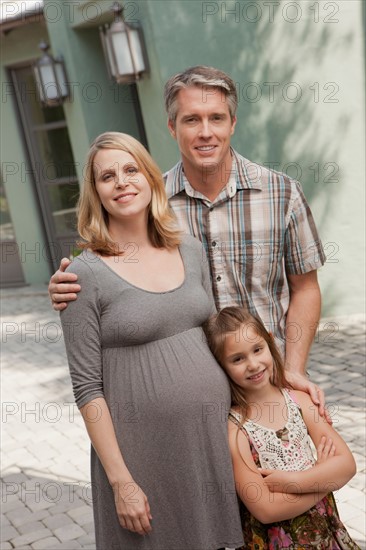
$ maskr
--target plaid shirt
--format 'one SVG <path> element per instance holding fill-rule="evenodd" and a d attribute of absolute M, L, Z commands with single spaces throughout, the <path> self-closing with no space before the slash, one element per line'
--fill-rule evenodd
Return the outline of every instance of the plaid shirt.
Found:
<path fill-rule="evenodd" d="M 167 194 L 171 205 L 183 230 L 202 241 L 208 257 L 216 306 L 218 310 L 229 305 L 244 305 L 255 315 L 260 317 L 268 330 L 275 335 L 280 348 L 284 351 L 286 314 L 288 310 L 290 298 L 287 274 L 303 274 L 321 267 L 326 259 L 311 212 L 299 183 L 282 174 L 252 163 L 232 150 L 233 163 L 229 181 L 213 202 L 192 188 L 184 174 L 182 161 L 165 174 Z"/>

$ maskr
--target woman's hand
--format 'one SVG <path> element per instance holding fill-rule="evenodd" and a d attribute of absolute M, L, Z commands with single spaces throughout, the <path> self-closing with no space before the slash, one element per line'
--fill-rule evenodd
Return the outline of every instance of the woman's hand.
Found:
<path fill-rule="evenodd" d="M 333 457 L 335 455 L 336 449 L 332 439 L 328 437 L 322 436 L 321 440 L 317 448 L 317 459 L 316 464 L 320 464 L 324 462 L 329 458 Z"/>
<path fill-rule="evenodd" d="M 150 522 L 152 519 L 150 508 L 147 497 L 137 483 L 132 480 L 129 482 L 119 482 L 114 484 L 113 488 L 117 513 L 120 525 L 124 528 L 142 535 L 148 534 L 152 529 Z"/>

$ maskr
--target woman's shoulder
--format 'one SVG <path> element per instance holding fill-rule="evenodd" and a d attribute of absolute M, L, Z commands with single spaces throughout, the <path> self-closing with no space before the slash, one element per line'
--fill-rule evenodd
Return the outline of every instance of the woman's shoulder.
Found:
<path fill-rule="evenodd" d="M 185 249 L 185 250 L 193 255 L 194 255 L 200 256 L 201 260 L 202 258 L 206 259 L 206 253 L 203 245 L 201 241 L 193 236 L 188 234 L 183 234 L 181 242 L 180 247 Z"/>
<path fill-rule="evenodd" d="M 191 234 L 183 233 L 181 239 L 181 244 L 185 246 L 193 248 L 199 250 L 203 247 L 202 242 Z"/>
<path fill-rule="evenodd" d="M 78 256 L 73 259 L 71 263 L 65 271 L 77 274 L 79 276 L 89 276 L 95 273 L 95 271 L 99 269 L 101 261 L 100 257 L 91 251 L 89 250 L 83 250 Z"/>
<path fill-rule="evenodd" d="M 81 254 L 74 258 L 72 262 L 68 267 L 66 271 L 77 275 L 77 283 L 80 284 L 81 288 L 76 300 L 69 303 L 68 308 L 60 312 L 62 318 L 66 319 L 71 318 L 75 315 L 79 314 L 79 310 L 83 311 L 83 307 L 85 304 L 98 303 L 100 298 L 100 285 L 99 281 L 103 280 L 98 270 L 99 269 L 100 259 L 97 255 L 85 249 Z"/>

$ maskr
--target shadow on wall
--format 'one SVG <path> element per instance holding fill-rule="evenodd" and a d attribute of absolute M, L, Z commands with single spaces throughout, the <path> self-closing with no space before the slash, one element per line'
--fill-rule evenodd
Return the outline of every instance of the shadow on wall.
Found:
<path fill-rule="evenodd" d="M 355 35 L 350 29 L 348 8 L 343 2 L 319 3 L 282 2 L 263 2 L 237 3 L 241 8 L 234 14 L 229 12 L 229 2 L 203 2 L 212 13 L 206 13 L 204 28 L 205 43 L 210 45 L 210 52 L 197 61 L 219 67 L 231 75 L 237 83 L 239 99 L 238 118 L 233 144 L 249 160 L 282 172 L 301 181 L 306 197 L 316 211 L 316 223 L 324 244 L 328 261 L 338 263 L 339 244 L 325 241 L 324 235 L 329 229 L 329 217 L 337 211 L 336 205 L 350 176 L 345 173 L 344 160 L 345 148 L 351 148 L 349 133 L 352 124 L 359 116 L 349 100 L 344 77 L 355 49 Z M 328 311 L 332 311 L 339 297 L 331 282 L 323 285 L 323 296 Z M 366 9 L 362 1 L 362 10 Z M 234 11 L 234 3 L 230 5 Z"/>

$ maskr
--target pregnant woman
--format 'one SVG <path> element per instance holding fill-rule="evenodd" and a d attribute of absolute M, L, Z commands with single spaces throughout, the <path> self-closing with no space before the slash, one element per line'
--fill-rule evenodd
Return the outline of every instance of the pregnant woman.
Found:
<path fill-rule="evenodd" d="M 61 316 L 75 398 L 85 422 L 92 444 L 91 466 L 97 550 L 214 550 L 224 547 L 240 547 L 243 543 L 227 437 L 227 414 L 230 408 L 230 391 L 226 377 L 207 347 L 201 326 L 214 310 L 208 266 L 201 243 L 192 237 L 180 234 L 168 205 L 160 171 L 143 146 L 130 136 L 113 132 L 100 135 L 92 145 L 88 156 L 84 182 L 79 204 L 78 229 L 83 241 L 83 251 L 74 261 L 70 270 L 77 275 L 82 288 L 78 300 L 71 303 Z"/>

